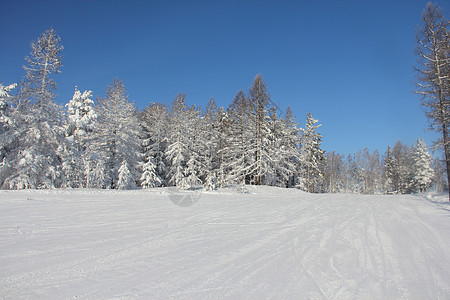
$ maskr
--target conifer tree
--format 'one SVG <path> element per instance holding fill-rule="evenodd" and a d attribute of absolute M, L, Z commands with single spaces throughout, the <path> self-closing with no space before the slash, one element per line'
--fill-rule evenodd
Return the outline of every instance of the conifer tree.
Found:
<path fill-rule="evenodd" d="M 186 164 L 188 159 L 188 138 L 186 126 L 187 118 L 185 99 L 185 94 L 178 94 L 174 100 L 171 107 L 171 114 L 170 118 L 171 122 L 171 127 L 168 136 L 168 145 L 166 153 L 166 157 L 170 164 L 168 170 L 167 179 L 168 177 L 168 183 L 180 187 L 184 182 Z"/>
<path fill-rule="evenodd" d="M 149 188 L 158 187 L 162 185 L 162 181 L 160 177 L 156 174 L 156 168 L 152 161 L 152 159 L 147 159 L 147 161 L 143 166 L 143 172 L 140 178 L 142 188 Z"/>
<path fill-rule="evenodd" d="M 54 75 L 59 74 L 62 62 L 60 38 L 52 28 L 41 34 L 37 41 L 31 44 L 32 50 L 30 56 L 26 58 L 27 66 L 24 66 L 26 73 L 25 80 L 19 84 L 18 94 L 10 104 L 9 108 L 11 112 L 10 117 L 13 126 L 1 139 L 3 149 L 7 149 L 0 172 L 0 185 L 6 188 L 16 189 L 29 188 L 52 188 L 61 186 L 61 162 L 62 151 L 66 146 L 66 141 L 64 135 L 64 127 L 65 119 L 61 107 L 54 102 L 56 85 L 53 79 Z"/>
<path fill-rule="evenodd" d="M 12 124 L 12 120 L 10 114 L 10 106 L 9 102 L 11 97 L 10 95 L 10 91 L 16 88 L 18 84 L 13 84 L 6 86 L 2 86 L 4 85 L 0 84 L 0 134 L 1 134 L 9 128 Z"/>
<path fill-rule="evenodd" d="M 198 151 L 201 151 L 203 155 L 203 171 L 201 175 L 204 179 L 205 184 L 215 182 L 215 184 L 209 184 L 208 189 L 215 189 L 217 186 L 217 172 L 219 171 L 221 164 L 221 155 L 224 153 L 220 153 L 220 142 L 219 121 L 220 123 L 219 114 L 219 108 L 215 102 L 214 98 L 211 98 L 206 107 L 206 110 L 201 119 L 200 126 L 200 138 Z"/>
<path fill-rule="evenodd" d="M 431 166 L 433 158 L 429 152 L 428 152 L 426 144 L 422 140 L 418 139 L 415 146 L 412 152 L 412 170 L 413 174 L 412 179 L 412 190 L 416 192 L 423 192 L 429 189 L 431 185 L 433 176 L 433 170 Z"/>
<path fill-rule="evenodd" d="M 229 124 L 229 132 L 225 147 L 225 148 L 221 150 L 225 155 L 222 170 L 225 170 L 228 175 L 226 181 L 230 183 L 237 183 L 242 184 L 249 183 L 250 179 L 250 167 L 253 157 L 250 152 L 249 107 L 248 99 L 243 91 L 241 89 L 237 94 L 227 110 L 227 120 Z"/>
<path fill-rule="evenodd" d="M 262 75 L 257 75 L 254 80 L 252 86 L 249 91 L 249 123 L 251 130 L 250 142 L 248 152 L 254 154 L 251 162 L 249 166 L 249 173 L 251 176 L 251 182 L 256 185 L 260 185 L 265 183 L 266 177 L 270 171 L 270 159 L 269 130 L 269 114 L 270 96 L 268 93 L 266 85 L 262 79 Z"/>
<path fill-rule="evenodd" d="M 143 136 L 141 127 L 139 121 L 137 110 L 133 102 L 129 102 L 128 97 L 123 81 L 116 78 L 111 85 L 108 86 L 105 98 L 98 98 L 99 105 L 97 109 L 98 113 L 98 126 L 90 143 L 91 150 L 94 156 L 101 161 L 100 165 L 105 165 L 105 178 L 107 181 L 104 187 L 113 188 L 117 188 L 118 176 L 118 170 L 125 160 L 127 163 L 127 167 L 135 181 L 139 179 L 141 174 L 138 163 L 142 161 L 141 137 Z"/>
<path fill-rule="evenodd" d="M 89 168 L 85 167 L 89 164 L 89 136 L 93 131 L 96 123 L 97 117 L 94 107 L 94 103 L 92 99 L 92 91 L 86 91 L 81 93 L 76 86 L 73 97 L 66 106 L 67 107 L 68 121 L 66 133 L 69 143 L 63 152 L 63 168 L 64 176 L 62 184 L 63 187 L 86 187 Z"/>
<path fill-rule="evenodd" d="M 150 159 L 155 166 L 155 174 L 162 180 L 161 184 L 164 184 L 164 179 L 168 172 L 165 154 L 167 150 L 169 129 L 169 113 L 165 105 L 157 103 L 152 103 L 147 107 L 145 108 L 141 115 L 141 120 L 144 132 L 143 146 L 144 148 L 144 156 L 148 162 Z"/>
<path fill-rule="evenodd" d="M 134 187 L 135 187 L 135 180 L 128 167 L 127 161 L 124 159 L 119 169 L 118 170 L 118 180 L 116 186 L 117 189 L 130 189 Z"/>
<path fill-rule="evenodd" d="M 319 121 L 313 118 L 310 112 L 307 115 L 305 128 L 299 128 L 302 132 L 300 140 L 300 150 L 301 156 L 300 165 L 301 171 L 298 186 L 301 189 L 307 192 L 321 192 L 321 185 L 323 177 L 323 171 L 322 173 L 324 158 L 324 152 L 320 147 L 322 139 L 322 135 L 315 131 L 322 125 L 315 125 Z"/>
<path fill-rule="evenodd" d="M 395 164 L 393 155 L 390 147 L 389 145 L 384 158 L 383 172 L 384 190 L 384 191 L 389 194 L 390 194 L 396 191 L 395 184 Z"/>

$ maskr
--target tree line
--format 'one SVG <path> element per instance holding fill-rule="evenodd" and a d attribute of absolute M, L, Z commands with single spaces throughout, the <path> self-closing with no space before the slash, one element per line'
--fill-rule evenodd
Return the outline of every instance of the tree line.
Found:
<path fill-rule="evenodd" d="M 416 144 L 410 147 L 398 142 L 381 157 L 377 151 L 371 153 L 365 149 L 347 157 L 321 149 L 322 135 L 317 131 L 321 126 L 311 113 L 307 114 L 304 126 L 300 128 L 292 111 L 288 106 L 284 113 L 271 99 L 261 75 L 256 75 L 250 89 L 246 92 L 240 90 L 227 108 L 219 107 L 212 98 L 205 108 L 186 105 L 186 94 L 179 93 L 170 105 L 151 103 L 141 112 L 129 99 L 124 83 L 117 77 L 107 88 L 105 97 L 93 101 L 92 91 L 79 91 L 77 87 L 71 100 L 63 108 L 56 103 L 54 76 L 59 73 L 62 65 L 62 47 L 60 37 L 51 29 L 44 32 L 31 46 L 31 54 L 26 58 L 25 77 L 18 85 L 0 86 L 0 187 L 4 189 L 51 188 L 108 188 L 112 189 L 149 188 L 161 186 L 175 186 L 181 189 L 192 189 L 203 185 L 207 189 L 214 189 L 236 183 L 241 191 L 245 191 L 245 184 L 264 185 L 299 188 L 307 192 L 406 193 L 426 191 L 434 181 L 437 189 L 445 189 L 442 163 L 438 160 L 433 161 L 424 142 L 419 139 Z"/>

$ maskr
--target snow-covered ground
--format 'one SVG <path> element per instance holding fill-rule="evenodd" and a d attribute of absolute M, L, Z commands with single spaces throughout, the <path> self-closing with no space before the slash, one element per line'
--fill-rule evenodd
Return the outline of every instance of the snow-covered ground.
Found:
<path fill-rule="evenodd" d="M 350 195 L 313 195 L 290 189 L 248 187 L 249 194 L 239 194 L 233 189 L 193 194 L 194 205 L 188 206 L 192 195 L 168 188 L 130 191 L 66 190 L 42 191 L 0 191 L 0 298 L 15 299 L 268 299 L 450 299 L 450 206 L 444 195 L 374 196 Z"/>

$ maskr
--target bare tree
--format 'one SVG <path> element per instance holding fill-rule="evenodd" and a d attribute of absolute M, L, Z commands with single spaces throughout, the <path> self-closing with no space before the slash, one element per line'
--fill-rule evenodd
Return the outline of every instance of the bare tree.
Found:
<path fill-rule="evenodd" d="M 416 35 L 418 44 L 416 50 L 416 54 L 418 58 L 417 75 L 417 92 L 422 98 L 422 104 L 425 108 L 427 116 L 430 122 L 430 128 L 442 133 L 442 138 L 438 141 L 437 146 L 443 146 L 444 150 L 448 180 L 450 181 L 450 144 L 448 131 L 449 121 L 449 101 L 450 95 L 449 91 L 450 83 L 449 78 L 450 66 L 449 53 L 450 49 L 449 44 L 449 35 L 448 28 L 449 22 L 442 16 L 442 10 L 435 4 L 429 2 L 424 10 L 422 19 L 423 24 L 418 30 Z M 450 199 L 450 190 L 449 192 L 449 201 Z"/>

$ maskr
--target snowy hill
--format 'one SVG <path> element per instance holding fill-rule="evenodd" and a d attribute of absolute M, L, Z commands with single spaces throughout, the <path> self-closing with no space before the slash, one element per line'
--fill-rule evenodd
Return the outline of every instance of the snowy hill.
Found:
<path fill-rule="evenodd" d="M 239 194 L 232 188 L 211 192 L 181 192 L 173 188 L 126 191 L 100 190 L 0 191 L 0 298 L 11 299 L 259 299 L 450 299 L 450 205 L 439 195 L 380 196 L 308 194 L 296 190 L 264 187 L 247 187 L 249 193 Z"/>

